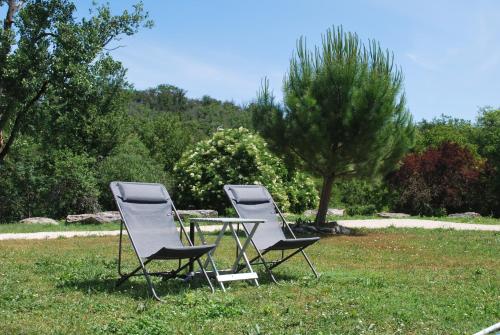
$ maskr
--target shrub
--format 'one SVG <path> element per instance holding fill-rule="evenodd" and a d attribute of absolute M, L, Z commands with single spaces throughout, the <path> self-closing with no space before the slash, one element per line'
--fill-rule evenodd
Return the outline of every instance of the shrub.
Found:
<path fill-rule="evenodd" d="M 85 154 L 76 154 L 66 149 L 57 151 L 50 156 L 53 160 L 50 165 L 47 177 L 48 184 L 47 193 L 47 202 L 46 207 L 48 212 L 54 217 L 62 217 L 68 214 L 77 213 L 94 212 L 99 209 L 98 201 L 99 193 L 96 176 L 94 170 L 95 159 Z"/>
<path fill-rule="evenodd" d="M 41 190 L 46 189 L 46 174 L 43 168 L 45 158 L 40 151 L 40 146 L 34 143 L 30 138 L 20 136 L 13 146 L 5 161 L 0 166 L 0 222 L 8 222 L 31 216 L 39 216 L 46 215 L 42 202 L 44 197 Z"/>
<path fill-rule="evenodd" d="M 337 201 L 339 201 L 340 205 L 345 206 L 346 212 L 349 215 L 370 215 L 383 210 L 387 209 L 389 202 L 390 204 L 391 194 L 385 185 L 380 182 L 372 182 L 356 179 L 352 179 L 339 182 L 335 185 L 336 193 L 338 194 Z"/>
<path fill-rule="evenodd" d="M 246 129 L 241 128 L 216 131 L 212 138 L 198 143 L 192 149 L 185 152 L 174 168 L 176 183 L 176 190 L 175 197 L 180 207 L 212 208 L 222 212 L 228 205 L 223 189 L 223 184 L 261 184 L 267 187 L 275 200 L 282 210 L 301 210 L 305 207 L 311 207 L 316 204 L 318 197 L 314 189 L 314 182 L 302 174 L 296 174 L 287 179 L 288 172 L 283 163 L 279 158 L 271 154 L 262 138 Z"/>
<path fill-rule="evenodd" d="M 361 215 L 371 215 L 377 212 L 377 208 L 373 204 L 370 204 L 366 205 L 353 205 L 346 208 L 346 214 L 350 216 Z"/>
<path fill-rule="evenodd" d="M 100 203 L 107 209 L 113 208 L 113 201 L 109 187 L 109 183 L 114 180 L 125 181 L 150 182 L 155 182 L 166 183 L 167 179 L 162 166 L 151 158 L 148 150 L 145 145 L 141 142 L 137 136 L 132 135 L 112 150 L 111 154 L 102 161 L 98 166 L 99 184 L 99 188 L 101 192 Z"/>
<path fill-rule="evenodd" d="M 483 162 L 475 158 L 470 151 L 454 143 L 445 142 L 436 148 L 429 148 L 422 153 L 412 153 L 405 158 L 401 167 L 388 178 L 390 184 L 398 193 L 395 203 L 396 210 L 400 210 L 411 214 L 426 215 L 439 215 L 470 210 L 477 210 L 477 205 L 481 184 L 481 178 L 484 168 Z"/>
<path fill-rule="evenodd" d="M 78 155 L 69 150 L 61 150 L 45 152 L 28 137 L 21 137 L 13 148 L 5 162 L 0 167 L 0 216 L 2 221 L 12 221 L 31 216 L 47 216 L 55 218 L 61 218 L 68 214 L 99 210 L 98 200 L 99 192 L 94 171 L 95 160 L 87 155 Z"/>

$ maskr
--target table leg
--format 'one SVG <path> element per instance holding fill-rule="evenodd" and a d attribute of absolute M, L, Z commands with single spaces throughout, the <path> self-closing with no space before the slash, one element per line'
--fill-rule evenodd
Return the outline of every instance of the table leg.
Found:
<path fill-rule="evenodd" d="M 230 226 L 237 245 L 238 250 L 239 248 L 239 253 L 236 259 L 232 268 L 233 272 L 236 273 L 237 271 L 239 262 L 241 258 L 243 258 L 249 271 L 253 273 L 253 270 L 245 252 L 251 242 L 251 238 L 252 238 L 256 230 L 258 225 L 256 223 L 247 238 L 247 239 L 243 245 L 242 246 L 240 242 L 236 232 L 232 226 Z M 258 283 L 256 279 L 255 282 L 258 287 Z"/>
<path fill-rule="evenodd" d="M 193 246 L 195 245 L 195 232 L 194 221 L 193 223 L 190 219 L 190 224 L 189 237 Z M 188 268 L 189 273 L 195 272 L 194 271 L 194 263 L 195 259 L 194 258 L 190 258 L 189 261 L 189 270 Z"/>

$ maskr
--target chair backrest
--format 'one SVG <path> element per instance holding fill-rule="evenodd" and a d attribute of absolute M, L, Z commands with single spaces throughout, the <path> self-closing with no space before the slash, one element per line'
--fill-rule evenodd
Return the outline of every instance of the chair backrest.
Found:
<path fill-rule="evenodd" d="M 183 247 L 174 219 L 172 201 L 165 187 L 160 184 L 125 182 L 119 182 L 115 181 L 110 183 L 110 187 L 133 245 L 140 257 L 147 257 L 158 251 L 163 247 Z"/>
<path fill-rule="evenodd" d="M 253 240 L 256 247 L 260 250 L 265 249 L 286 238 L 283 232 L 282 225 L 282 221 L 277 212 L 272 197 L 265 187 L 258 185 L 225 185 L 224 189 L 232 204 L 240 217 L 247 219 L 264 219 L 267 221 L 259 225 L 254 235 Z M 254 224 L 243 224 L 248 231 L 252 229 Z"/>

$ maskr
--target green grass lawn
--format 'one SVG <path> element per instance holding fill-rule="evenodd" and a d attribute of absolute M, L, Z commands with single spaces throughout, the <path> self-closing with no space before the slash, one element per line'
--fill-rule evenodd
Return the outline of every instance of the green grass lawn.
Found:
<path fill-rule="evenodd" d="M 99 224 L 66 224 L 65 221 L 60 221 L 60 225 L 32 224 L 11 223 L 5 224 L 0 224 L 0 234 L 5 233 L 24 233 L 50 231 L 86 231 L 109 230 L 116 230 L 120 227 L 118 222 Z M 414 219 L 445 221 L 461 223 L 484 224 L 500 225 L 500 219 L 490 217 L 468 218 L 431 217 L 410 217 Z M 383 219 L 376 216 L 329 216 L 328 220 L 332 221 L 341 220 L 366 219 Z M 296 215 L 288 215 L 286 219 L 293 221 L 299 218 L 309 220 L 314 220 L 314 217 L 308 217 Z M 188 227 L 189 223 L 186 219 L 186 227 Z"/>
<path fill-rule="evenodd" d="M 360 235 L 324 238 L 309 250 L 309 255 L 323 276 L 315 280 L 298 256 L 276 271 L 280 286 L 270 283 L 265 273 L 259 272 L 261 286 L 257 288 L 247 283 L 233 283 L 226 293 L 219 291 L 212 295 L 203 282 L 157 281 L 159 294 L 164 295 L 165 303 L 159 303 L 147 298 L 145 280 L 139 276 L 118 289 L 113 288 L 116 274 L 117 237 L 80 238 L 33 241 L 0 241 L 0 334 L 470 334 L 500 320 L 500 234 L 492 232 L 471 232 L 444 230 L 386 229 L 374 231 L 362 230 Z M 227 237 L 215 257 L 220 265 L 229 264 L 234 251 L 234 243 Z M 134 259 L 129 247 L 126 253 L 126 262 L 131 268 Z"/>

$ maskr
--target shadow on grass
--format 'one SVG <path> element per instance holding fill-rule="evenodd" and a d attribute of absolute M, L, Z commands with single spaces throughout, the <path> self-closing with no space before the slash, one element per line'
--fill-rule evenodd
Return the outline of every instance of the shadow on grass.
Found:
<path fill-rule="evenodd" d="M 306 237 L 304 238 L 311 237 L 320 237 L 321 239 L 345 237 L 345 236 L 354 237 L 360 237 L 369 235 L 369 231 L 365 229 L 355 228 L 350 228 L 350 232 L 349 234 L 341 233 L 337 233 L 333 234 L 329 233 L 314 232 L 310 233 L 295 233 L 296 237 L 299 238 Z"/>
<path fill-rule="evenodd" d="M 142 274 L 139 276 L 135 276 L 117 287 L 116 284 L 119 278 L 117 274 L 115 278 L 99 278 L 77 279 L 58 284 L 57 287 L 67 290 L 78 290 L 87 294 L 97 293 L 101 293 L 125 295 L 137 300 L 143 300 L 147 298 L 152 298 L 145 278 Z M 198 276 L 187 281 L 179 278 L 164 280 L 159 277 L 152 277 L 154 287 L 159 297 L 180 296 L 192 290 L 204 290 L 208 293 L 212 293 L 204 277 Z M 269 274 L 259 265 L 258 269 L 254 269 L 258 274 L 259 286 L 276 285 L 271 279 Z M 272 272 L 279 284 L 300 279 L 300 276 L 294 276 L 278 272 Z M 222 292 L 218 283 L 212 279 L 212 283 L 216 291 Z M 255 287 L 252 281 L 246 281 L 248 287 Z M 226 289 L 231 287 L 232 283 L 225 283 Z M 236 289 L 244 289 L 240 287 Z"/>
<path fill-rule="evenodd" d="M 76 289 L 85 293 L 90 294 L 94 292 L 99 293 L 117 294 L 126 295 L 134 299 L 141 300 L 152 297 L 145 278 L 143 275 L 139 276 L 135 276 L 118 287 L 115 286 L 119 278 L 117 274 L 116 278 L 93 278 L 69 281 L 57 286 L 69 290 Z M 200 278 L 195 278 L 186 282 L 179 278 L 164 280 L 155 277 L 151 279 L 156 292 L 160 297 L 167 296 L 173 296 L 182 295 L 187 291 L 195 289 L 205 290 L 210 293 L 210 289 L 206 281 Z"/>

